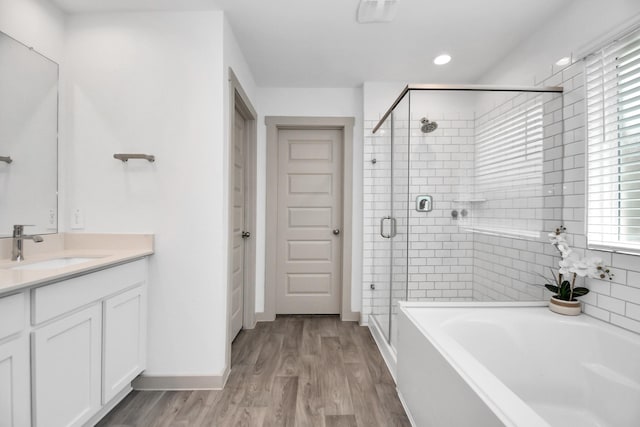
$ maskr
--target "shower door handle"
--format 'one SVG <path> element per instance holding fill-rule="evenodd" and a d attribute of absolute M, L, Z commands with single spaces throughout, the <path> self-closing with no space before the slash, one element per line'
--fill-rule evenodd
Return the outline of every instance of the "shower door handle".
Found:
<path fill-rule="evenodd" d="M 385 216 L 380 219 L 380 235 L 384 238 L 390 238 L 392 237 L 391 234 L 384 234 L 384 221 L 387 220 L 391 220 L 391 217 L 389 216 Z"/>
<path fill-rule="evenodd" d="M 395 237 L 397 233 L 396 230 L 396 219 L 393 217 L 389 216 L 385 216 L 380 219 L 380 235 L 384 238 L 390 238 Z M 384 231 L 384 221 L 389 219 L 390 223 L 390 230 L 389 234 L 385 234 Z"/>
<path fill-rule="evenodd" d="M 396 236 L 397 234 L 396 222 L 396 218 L 394 217 L 390 217 L 391 227 L 390 237 L 392 238 Z"/>

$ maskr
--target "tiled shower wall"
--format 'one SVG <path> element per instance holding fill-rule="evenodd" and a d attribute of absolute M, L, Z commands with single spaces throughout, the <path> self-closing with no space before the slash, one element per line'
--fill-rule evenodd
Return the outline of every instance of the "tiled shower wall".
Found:
<path fill-rule="evenodd" d="M 471 300 L 472 294 L 473 235 L 460 227 L 459 221 L 450 216 L 459 192 L 467 192 L 473 170 L 473 114 L 449 113 L 445 114 L 431 114 L 429 118 L 438 122 L 438 130 L 424 135 L 420 130 L 420 117 L 394 121 L 394 201 L 390 199 L 391 185 L 391 144 L 389 123 L 373 136 L 371 131 L 378 121 L 365 121 L 364 172 L 364 200 L 363 323 L 369 314 L 388 314 L 390 294 L 394 301 L 407 299 L 429 301 Z M 391 240 L 380 237 L 380 219 L 393 211 L 397 221 L 398 236 Z M 415 196 L 419 193 L 433 196 L 433 211 L 427 214 L 415 211 Z M 393 279 L 390 283 L 391 264 L 393 262 Z M 409 155 L 409 132 L 411 136 L 411 155 Z"/>
<path fill-rule="evenodd" d="M 410 123 L 411 141 L 409 191 L 407 211 L 409 220 L 408 235 L 408 296 L 409 300 L 432 301 L 470 300 L 472 296 L 473 235 L 460 226 L 460 221 L 452 216 L 456 201 L 461 193 L 468 193 L 472 182 L 474 147 L 474 122 L 472 113 L 427 113 L 428 119 L 438 122 L 438 129 L 425 135 L 420 129 L 420 119 L 426 113 L 415 111 Z M 415 208 L 416 195 L 432 195 L 434 209 L 430 212 L 418 212 Z"/>
<path fill-rule="evenodd" d="M 543 86 L 555 85 L 564 86 L 564 190 L 563 219 L 573 248 L 586 252 L 585 202 L 585 155 L 586 151 L 584 66 L 583 61 L 579 61 L 540 82 Z M 597 318 L 636 332 L 640 334 L 640 256 L 630 255 L 600 251 L 590 251 L 590 254 L 601 258 L 608 265 L 616 275 L 612 281 L 592 279 L 587 279 L 587 286 L 592 291 L 581 299 L 584 303 L 583 308 L 584 312 Z"/>
<path fill-rule="evenodd" d="M 554 93 L 521 93 L 478 115 L 475 125 L 477 130 L 490 128 L 516 113 L 531 111 L 535 123 L 542 114 L 541 133 L 535 133 L 533 148 L 535 158 L 525 171 L 507 180 L 501 179 L 499 185 L 483 184 L 477 180 L 473 195 L 479 202 L 469 204 L 471 212 L 470 226 L 474 231 L 473 272 L 473 300 L 486 301 L 494 300 L 505 301 L 543 300 L 546 290 L 540 285 L 545 282 L 541 276 L 549 276 L 550 268 L 556 266 L 559 260 L 557 250 L 549 244 L 547 234 L 562 224 L 562 159 L 563 155 L 562 132 L 562 96 Z M 508 169 L 512 160 L 499 160 L 499 168 Z M 476 150 L 475 158 L 479 160 L 485 154 Z"/>

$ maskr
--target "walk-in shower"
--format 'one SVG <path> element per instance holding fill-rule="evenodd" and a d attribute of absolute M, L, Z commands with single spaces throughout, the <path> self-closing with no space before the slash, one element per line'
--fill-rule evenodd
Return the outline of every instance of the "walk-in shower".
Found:
<path fill-rule="evenodd" d="M 370 325 L 393 347 L 395 340 L 395 314 L 398 301 L 509 301 L 542 300 L 544 294 L 541 277 L 555 263 L 553 247 L 548 244 L 547 233 L 562 223 L 563 147 L 563 88 L 419 85 L 408 85 L 378 122 L 368 122 L 364 152 L 364 227 L 363 314 Z"/>

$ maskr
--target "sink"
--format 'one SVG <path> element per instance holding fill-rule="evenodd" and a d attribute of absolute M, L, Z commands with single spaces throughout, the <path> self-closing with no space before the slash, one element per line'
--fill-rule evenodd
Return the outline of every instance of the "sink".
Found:
<path fill-rule="evenodd" d="M 8 268 L 11 270 L 42 270 L 62 268 L 71 266 L 87 262 L 96 260 L 98 258 L 84 257 L 63 257 L 61 258 L 51 259 L 33 263 L 23 264 Z"/>

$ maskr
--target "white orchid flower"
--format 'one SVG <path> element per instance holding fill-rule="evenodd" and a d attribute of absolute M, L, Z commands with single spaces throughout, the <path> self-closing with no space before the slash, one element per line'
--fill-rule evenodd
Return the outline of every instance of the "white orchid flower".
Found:
<path fill-rule="evenodd" d="M 605 268 L 602 259 L 597 257 L 590 257 L 583 259 L 588 266 L 588 277 L 595 278 L 601 278 L 602 272 Z"/>
<path fill-rule="evenodd" d="M 574 268 L 575 264 L 580 261 L 579 255 L 576 253 L 569 250 L 567 254 L 559 263 L 560 268 L 558 272 L 564 276 L 568 276 L 573 273 L 572 269 Z"/>
<path fill-rule="evenodd" d="M 563 258 L 567 257 L 572 251 L 567 242 L 566 241 L 564 242 L 560 242 L 556 244 L 555 245 L 560 252 Z"/>
<path fill-rule="evenodd" d="M 589 276 L 592 271 L 595 271 L 595 267 L 586 262 L 585 259 L 578 259 L 570 268 L 569 266 L 569 271 L 580 277 L 584 277 Z"/>

